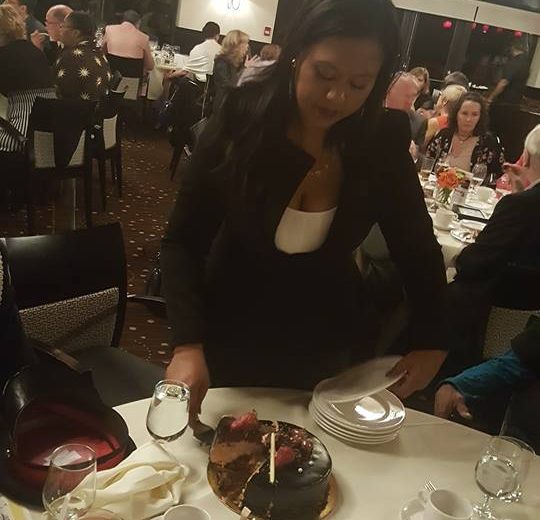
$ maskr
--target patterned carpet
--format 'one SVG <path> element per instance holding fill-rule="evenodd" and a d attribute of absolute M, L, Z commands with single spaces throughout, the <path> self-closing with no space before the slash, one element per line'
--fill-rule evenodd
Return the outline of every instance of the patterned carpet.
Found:
<path fill-rule="evenodd" d="M 168 165 L 172 151 L 165 136 L 150 129 L 137 130 L 137 135 L 125 138 L 123 144 L 123 159 L 124 167 L 123 198 L 119 200 L 108 172 L 108 183 L 107 210 L 102 213 L 97 189 L 94 190 L 94 208 L 100 210 L 94 212 L 95 225 L 119 221 L 123 230 L 127 260 L 128 292 L 132 294 L 143 294 L 147 279 L 154 266 L 153 261 L 160 245 L 160 241 L 176 197 L 180 173 L 172 183 L 169 179 Z M 129 303 L 127 310 L 126 320 L 121 343 L 122 348 L 156 363 L 167 363 L 169 358 L 169 329 L 166 321 L 150 314 L 141 304 Z M 40 208 L 38 215 L 38 233 L 45 234 L 65 229 L 66 215 L 51 206 Z M 26 227 L 26 210 L 15 213 L 0 213 L 0 237 L 25 235 Z M 77 227 L 83 227 L 84 218 L 81 211 L 76 211 Z"/>

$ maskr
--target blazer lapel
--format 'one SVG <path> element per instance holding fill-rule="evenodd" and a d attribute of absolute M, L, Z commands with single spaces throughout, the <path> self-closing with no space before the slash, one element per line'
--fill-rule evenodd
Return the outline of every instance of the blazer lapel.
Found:
<path fill-rule="evenodd" d="M 264 226 L 264 241 L 266 246 L 273 248 L 276 231 L 285 210 L 300 184 L 314 163 L 314 158 L 285 138 L 281 143 L 266 154 L 265 159 L 266 163 L 263 167 L 264 192 L 261 194 L 262 198 L 260 208 Z"/>

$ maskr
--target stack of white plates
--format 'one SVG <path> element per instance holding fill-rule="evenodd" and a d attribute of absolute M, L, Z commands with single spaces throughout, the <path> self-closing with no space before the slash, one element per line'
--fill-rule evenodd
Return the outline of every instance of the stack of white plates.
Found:
<path fill-rule="evenodd" d="M 405 408 L 399 399 L 386 389 L 398 380 L 402 376 L 389 377 L 385 375 L 401 358 L 379 358 L 354 368 L 335 378 L 324 380 L 315 388 L 309 410 L 316 423 L 328 433 L 347 443 L 362 445 L 375 445 L 392 441 L 397 437 L 405 419 Z"/>

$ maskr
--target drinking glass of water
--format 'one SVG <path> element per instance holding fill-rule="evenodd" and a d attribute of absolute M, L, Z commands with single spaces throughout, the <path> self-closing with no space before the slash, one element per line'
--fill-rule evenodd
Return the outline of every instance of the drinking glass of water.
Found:
<path fill-rule="evenodd" d="M 471 189 L 472 193 L 476 193 L 477 188 L 482 185 L 485 180 L 487 176 L 487 164 L 479 162 L 473 166 L 472 171 Z"/>
<path fill-rule="evenodd" d="M 475 472 L 476 483 L 485 495 L 482 503 L 473 506 L 478 518 L 495 520 L 497 518 L 492 508 L 492 499 L 504 500 L 514 495 L 518 489 L 524 460 L 523 448 L 511 438 L 498 436 L 491 439 L 476 465 Z"/>
<path fill-rule="evenodd" d="M 86 514 L 90 509 L 95 499 L 96 487 L 96 476 L 97 466 L 95 452 L 88 446 L 77 444 L 68 444 L 59 447 L 52 454 L 47 477 L 42 494 L 43 503 L 46 509 L 54 520 L 77 520 Z"/>
<path fill-rule="evenodd" d="M 188 386 L 182 382 L 171 380 L 164 380 L 157 383 L 149 408 L 147 416 L 147 429 L 150 434 L 155 440 L 160 441 L 169 442 L 177 439 L 184 433 L 187 428 L 189 420 L 189 406 L 190 390 Z"/>

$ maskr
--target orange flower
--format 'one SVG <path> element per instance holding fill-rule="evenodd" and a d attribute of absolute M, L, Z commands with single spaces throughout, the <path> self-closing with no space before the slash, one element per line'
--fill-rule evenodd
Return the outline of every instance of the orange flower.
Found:
<path fill-rule="evenodd" d="M 451 190 L 456 188 L 459 184 L 460 180 L 456 170 L 452 168 L 449 168 L 439 173 L 437 180 L 438 187 L 449 189 Z"/>

